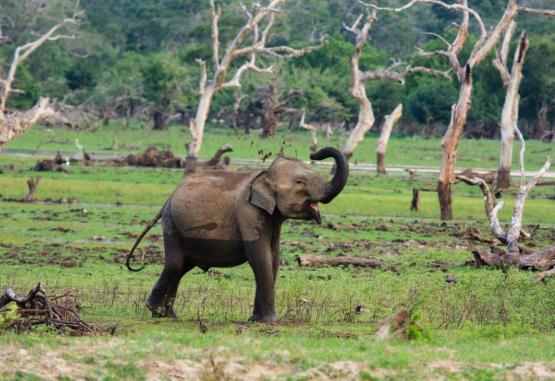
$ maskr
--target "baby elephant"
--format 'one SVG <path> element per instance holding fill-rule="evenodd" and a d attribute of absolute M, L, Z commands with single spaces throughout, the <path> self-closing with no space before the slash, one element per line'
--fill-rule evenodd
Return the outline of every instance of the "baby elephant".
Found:
<path fill-rule="evenodd" d="M 130 265 L 134 250 L 145 235 L 162 216 L 165 253 L 164 269 L 147 300 L 147 306 L 155 316 L 176 317 L 173 306 L 180 280 L 189 271 L 196 266 L 206 271 L 212 267 L 232 267 L 248 262 L 255 274 L 256 290 L 252 320 L 259 322 L 276 322 L 275 305 L 275 285 L 279 263 L 279 249 L 281 225 L 287 218 L 321 221 L 318 203 L 328 203 L 340 193 L 347 182 L 349 170 L 347 160 L 341 152 L 329 146 L 311 155 L 312 161 L 334 157 L 336 170 L 333 178 L 328 182 L 303 162 L 293 158 L 281 157 L 275 160 L 267 170 L 261 170 L 240 172 L 212 171 L 187 175 L 152 221 L 139 236 L 127 258 L 127 268 L 132 271 L 140 271 L 143 267 L 134 270 Z"/>

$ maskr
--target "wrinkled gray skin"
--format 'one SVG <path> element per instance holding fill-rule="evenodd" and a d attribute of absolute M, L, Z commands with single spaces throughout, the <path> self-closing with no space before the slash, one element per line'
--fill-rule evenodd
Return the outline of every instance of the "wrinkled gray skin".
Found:
<path fill-rule="evenodd" d="M 134 250 L 147 231 L 162 217 L 165 252 L 164 268 L 147 301 L 147 307 L 153 312 L 153 316 L 165 316 L 174 317 L 173 304 L 181 278 L 195 266 L 207 270 L 211 267 L 232 267 L 248 262 L 255 274 L 256 290 L 252 320 L 260 322 L 272 322 L 276 320 L 275 307 L 275 284 L 279 263 L 279 246 L 281 225 L 288 218 L 320 221 L 318 202 L 328 203 L 341 192 L 348 178 L 348 164 L 343 154 L 332 148 L 325 148 L 311 155 L 312 160 L 334 157 L 337 169 L 334 177 L 328 182 L 301 161 L 289 158 L 277 158 L 267 170 L 240 172 L 213 171 L 188 175 L 177 188 L 156 217 L 139 237 L 127 259 L 127 267 L 136 272 L 143 268 L 133 269 L 130 265 Z"/>

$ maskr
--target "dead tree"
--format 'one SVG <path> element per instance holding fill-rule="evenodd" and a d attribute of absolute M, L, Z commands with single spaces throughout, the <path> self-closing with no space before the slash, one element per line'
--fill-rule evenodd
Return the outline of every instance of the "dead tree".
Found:
<path fill-rule="evenodd" d="M 30 110 L 24 111 L 6 111 L 6 105 L 10 94 L 16 90 L 13 87 L 13 83 L 16 77 L 18 67 L 34 52 L 45 43 L 49 41 L 54 41 L 62 39 L 73 39 L 74 35 L 66 35 L 59 32 L 67 26 L 79 24 L 81 18 L 84 13 L 81 11 L 76 11 L 71 17 L 63 20 L 48 30 L 45 34 L 33 41 L 17 47 L 14 52 L 12 61 L 7 72 L 6 77 L 0 79 L 0 151 L 2 146 L 12 139 L 18 136 L 40 121 L 55 115 L 54 110 L 50 107 L 48 98 L 40 98 L 37 102 Z"/>
<path fill-rule="evenodd" d="M 539 13 L 546 14 L 544 10 L 534 10 L 527 8 L 517 7 L 516 0 L 508 0 L 507 5 L 500 19 L 496 25 L 490 28 L 486 27 L 479 13 L 468 6 L 468 0 L 460 0 L 456 3 L 449 4 L 439 0 L 412 0 L 405 5 L 397 8 L 379 7 L 374 4 L 364 4 L 374 10 L 390 11 L 395 13 L 404 11 L 419 3 L 431 4 L 462 13 L 462 20 L 458 26 L 458 32 L 453 42 L 449 42 L 444 38 L 436 34 L 432 34 L 446 44 L 446 50 L 428 51 L 420 51 L 420 57 L 445 57 L 456 75 L 460 85 L 458 100 L 452 108 L 450 123 L 442 141 L 443 158 L 437 188 L 442 220 L 452 219 L 452 185 L 455 178 L 455 165 L 457 151 L 470 108 L 473 88 L 472 72 L 475 66 L 483 60 L 493 48 L 497 45 L 498 41 L 518 12 Z M 470 16 L 475 20 L 479 30 L 479 37 L 474 44 L 466 62 L 462 64 L 458 59 L 469 33 Z"/>
<path fill-rule="evenodd" d="M 369 71 L 361 71 L 359 63 L 363 48 L 367 41 L 369 32 L 374 22 L 377 18 L 377 10 L 369 12 L 362 27 L 358 27 L 364 15 L 360 15 L 350 27 L 344 24 L 343 27 L 348 31 L 355 34 L 355 51 L 350 59 L 350 66 L 351 80 L 349 92 L 353 98 L 355 98 L 359 106 L 359 111 L 356 125 L 349 135 L 348 139 L 342 151 L 347 158 L 350 158 L 357 146 L 364 137 L 367 131 L 371 129 L 375 122 L 375 118 L 372 105 L 366 94 L 365 82 L 372 80 L 392 80 L 404 84 L 406 76 L 417 72 L 443 76 L 450 78 L 448 72 L 439 71 L 424 67 L 414 67 L 407 65 L 403 70 L 399 71 L 396 69 L 404 64 L 401 62 L 394 62 L 389 68 L 385 69 Z"/>
<path fill-rule="evenodd" d="M 313 153 L 317 151 L 318 144 L 317 133 L 318 128 L 316 126 L 309 124 L 305 123 L 305 113 L 304 110 L 299 124 L 299 127 L 310 131 L 311 133 L 311 144 L 310 151 Z"/>
<path fill-rule="evenodd" d="M 212 52 L 212 77 L 209 81 L 207 63 L 201 59 L 197 59 L 201 72 L 199 87 L 200 96 L 195 118 L 190 120 L 191 141 L 188 160 L 194 163 L 199 156 L 205 125 L 213 96 L 217 92 L 224 89 L 241 87 L 240 81 L 243 74 L 248 71 L 254 71 L 260 73 L 273 73 L 273 66 L 263 67 L 257 66 L 256 59 L 258 55 L 262 55 L 274 57 L 298 57 L 315 48 L 309 47 L 297 50 L 287 46 L 267 46 L 270 32 L 273 26 L 275 15 L 281 12 L 279 8 L 286 0 L 271 0 L 266 7 L 256 3 L 249 9 L 243 5 L 242 8 L 247 17 L 246 23 L 237 33 L 234 38 L 229 44 L 224 54 L 220 57 L 219 19 L 221 15 L 221 8 L 215 6 L 214 0 L 210 0 Z M 230 70 L 236 61 L 245 57 L 247 61 L 237 68 L 231 79 L 226 81 Z"/>
<path fill-rule="evenodd" d="M 515 123 L 514 128 L 521 143 L 521 147 L 519 160 L 521 175 L 521 181 L 514 208 L 511 222 L 506 230 L 501 225 L 497 215 L 504 205 L 503 199 L 497 202 L 487 183 L 482 178 L 470 178 L 460 175 L 456 178 L 470 185 L 479 185 L 484 195 L 484 206 L 492 234 L 501 242 L 507 245 L 507 252 L 474 251 L 475 262 L 479 265 L 491 266 L 504 269 L 511 266 L 524 269 L 546 270 L 555 266 L 555 247 L 533 252 L 526 251 L 519 244 L 519 238 L 530 236 L 522 230 L 522 217 L 526 198 L 530 192 L 549 168 L 551 164 L 550 157 L 540 170 L 530 181 L 526 181 L 524 166 L 525 142 Z"/>
<path fill-rule="evenodd" d="M 514 135 L 514 131 L 513 126 L 518 122 L 519 96 L 519 89 L 522 78 L 522 70 L 526 53 L 528 48 L 528 39 L 524 31 L 521 35 L 515 51 L 511 71 L 508 68 L 508 55 L 511 41 L 516 25 L 515 20 L 511 22 L 505 33 L 501 47 L 501 49 L 496 51 L 496 57 L 493 61 L 494 66 L 499 72 L 504 86 L 506 90 L 506 94 L 501 116 L 501 123 L 500 127 L 501 137 L 499 163 L 495 184 L 496 189 L 507 189 L 511 184 L 511 173 Z"/>
<path fill-rule="evenodd" d="M 378 174 L 384 175 L 386 174 L 385 161 L 385 155 L 390 136 L 393 129 L 395 125 L 401 118 L 403 109 L 402 104 L 399 104 L 392 113 L 386 116 L 383 124 L 378 142 L 376 151 L 377 155 L 377 163 L 376 168 Z"/>
<path fill-rule="evenodd" d="M 290 100 L 299 96 L 301 92 L 295 89 L 290 90 L 287 94 L 283 94 L 278 83 L 275 80 L 274 82 L 259 89 L 262 100 L 262 130 L 261 137 L 265 138 L 275 135 L 277 131 L 279 122 L 282 117 L 287 114 L 291 115 L 297 112 L 297 109 L 288 107 Z"/>

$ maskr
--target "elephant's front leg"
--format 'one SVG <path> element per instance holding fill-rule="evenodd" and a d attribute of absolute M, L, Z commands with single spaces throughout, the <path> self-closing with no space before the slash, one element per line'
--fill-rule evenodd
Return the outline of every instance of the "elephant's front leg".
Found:
<path fill-rule="evenodd" d="M 258 322 L 273 322 L 277 321 L 275 310 L 275 292 L 274 287 L 275 283 L 274 274 L 274 260 L 271 248 L 270 240 L 259 239 L 258 241 L 246 243 L 246 251 L 247 259 L 253 270 L 255 277 L 256 285 L 256 289 L 253 313 L 251 320 Z"/>

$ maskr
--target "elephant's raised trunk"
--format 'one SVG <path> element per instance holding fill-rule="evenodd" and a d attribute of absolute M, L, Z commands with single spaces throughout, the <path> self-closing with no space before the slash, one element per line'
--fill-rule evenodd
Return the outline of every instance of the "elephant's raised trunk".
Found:
<path fill-rule="evenodd" d="M 329 183 L 326 184 L 326 188 L 322 197 L 318 202 L 328 203 L 336 197 L 343 189 L 347 181 L 349 173 L 349 168 L 347 159 L 341 152 L 334 148 L 330 147 L 326 147 L 310 155 L 311 160 L 322 160 L 331 157 L 333 157 L 335 161 L 336 169 L 334 176 Z"/>

